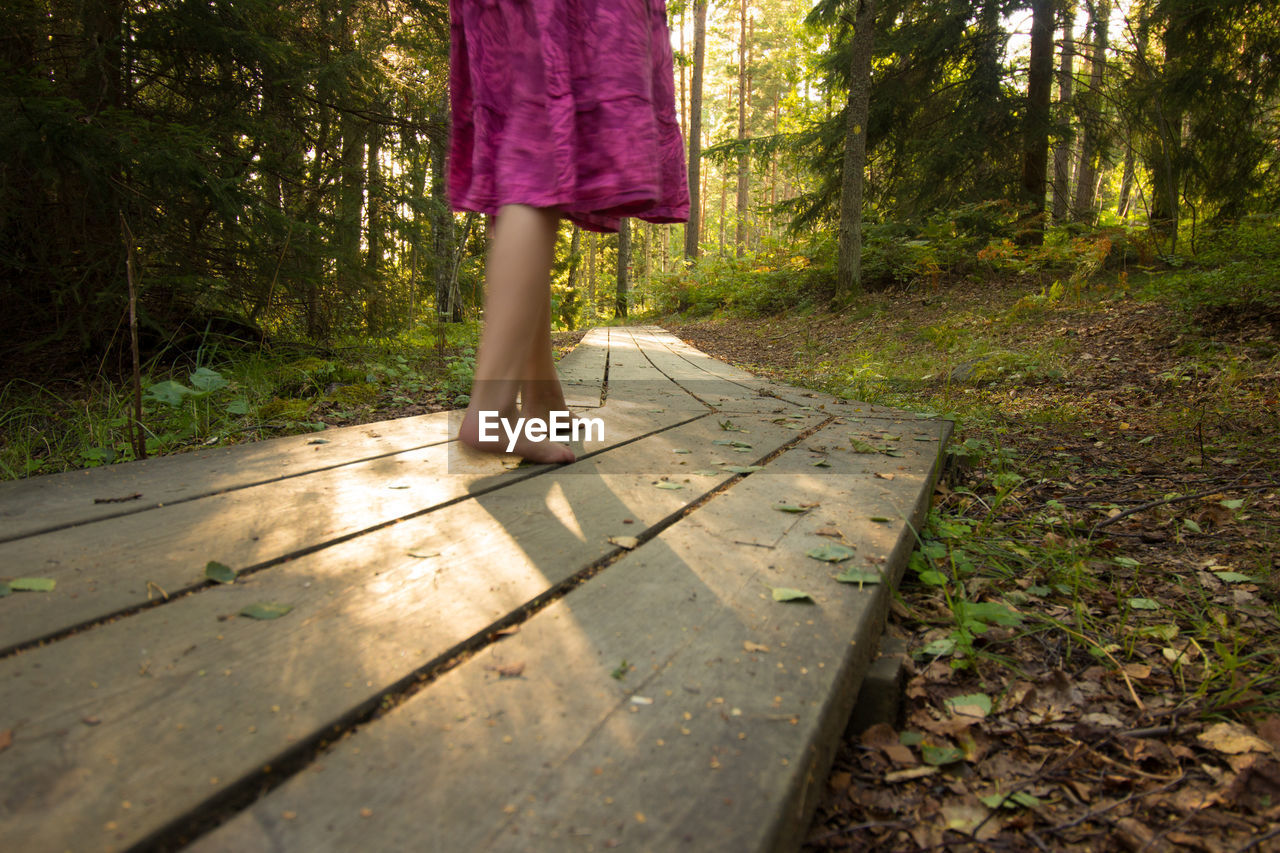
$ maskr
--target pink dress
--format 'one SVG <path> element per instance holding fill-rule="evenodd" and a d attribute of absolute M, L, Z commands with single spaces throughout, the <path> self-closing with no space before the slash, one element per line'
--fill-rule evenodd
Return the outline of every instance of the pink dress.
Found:
<path fill-rule="evenodd" d="M 617 231 L 622 216 L 662 223 L 687 220 L 689 205 L 683 143 L 675 113 L 672 55 L 666 21 L 665 0 L 452 0 L 451 97 L 453 123 L 448 183 L 452 208 L 495 215 L 506 203 L 558 209 L 581 227 L 599 231 Z"/>

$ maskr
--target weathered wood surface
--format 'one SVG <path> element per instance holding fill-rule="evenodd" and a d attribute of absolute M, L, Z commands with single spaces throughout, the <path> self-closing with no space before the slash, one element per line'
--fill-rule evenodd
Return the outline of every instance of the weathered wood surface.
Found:
<path fill-rule="evenodd" d="M 20 593 L 0 600 L 0 634 L 11 639 L 0 657 L 0 733 L 13 741 L 0 755 L 0 850 L 171 848 L 188 842 L 207 850 L 472 849 L 599 849 L 620 841 L 632 849 L 783 849 L 796 844 L 884 616 L 888 587 L 837 585 L 833 567 L 803 556 L 833 526 L 857 549 L 856 564 L 880 567 L 896 581 L 927 503 L 949 425 L 835 400 L 756 396 L 748 375 L 695 353 L 658 329 L 614 329 L 587 338 L 568 365 L 588 386 L 596 370 L 605 406 L 583 413 L 606 419 L 606 441 L 582 447 L 574 466 L 510 469 L 436 445 L 374 455 L 274 481 L 8 542 L 0 553 L 1 576 L 50 575 L 50 564 L 14 572 L 7 554 L 94 568 L 62 575 L 55 594 Z M 228 587 L 201 583 L 206 546 L 234 551 L 230 565 L 257 567 Z M 145 580 L 164 574 L 186 594 L 145 607 Z M 265 600 L 294 608 L 280 619 L 260 622 L 235 616 L 243 606 Z M 767 586 L 804 587 L 815 603 L 774 603 Z M 901 456 L 852 452 L 849 435 L 894 448 Z M 90 625 L 39 645 L 13 646 L 88 621 Z M 96 471 L 92 491 L 111 486 L 118 467 Z M 698 400 L 680 386 L 697 380 L 715 391 Z M 818 504 L 800 515 L 776 511 L 779 502 Z M 747 403 L 728 418 L 733 386 Z M 726 466 L 762 465 L 744 477 Z"/>

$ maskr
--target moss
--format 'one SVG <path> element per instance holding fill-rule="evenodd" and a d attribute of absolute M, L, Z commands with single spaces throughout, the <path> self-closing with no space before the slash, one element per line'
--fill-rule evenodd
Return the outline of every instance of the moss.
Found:
<path fill-rule="evenodd" d="M 333 362 L 313 357 L 307 357 L 281 366 L 272 392 L 281 397 L 313 396 L 319 393 L 328 383 L 333 381 L 338 368 Z"/>
<path fill-rule="evenodd" d="M 361 383 L 342 385 L 332 389 L 324 395 L 324 401 L 335 405 L 343 409 L 371 406 L 375 404 L 380 393 L 380 387 L 374 383 Z"/>
<path fill-rule="evenodd" d="M 275 398 L 258 407 L 257 414 L 260 419 L 266 421 L 302 421 L 308 419 L 312 404 L 306 400 Z"/>

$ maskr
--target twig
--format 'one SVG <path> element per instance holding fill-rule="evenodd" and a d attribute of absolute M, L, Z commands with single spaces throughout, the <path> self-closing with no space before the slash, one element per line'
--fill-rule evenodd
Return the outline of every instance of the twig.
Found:
<path fill-rule="evenodd" d="M 1195 493 L 1152 501 L 1138 505 L 1099 522 L 1092 527 L 1089 534 L 1090 538 L 1100 529 L 1127 517 L 1155 507 L 1193 500 L 1222 492 L 1231 491 L 1261 490 L 1279 488 L 1280 484 L 1272 483 L 1248 485 L 1228 485 Z"/>
<path fill-rule="evenodd" d="M 1280 835 L 1280 827 L 1276 827 L 1269 832 L 1252 840 L 1247 844 L 1238 849 L 1237 853 L 1244 853 L 1249 850 L 1259 846 L 1268 841 Z"/>
<path fill-rule="evenodd" d="M 126 268 L 129 297 L 129 318 L 133 376 L 134 407 L 131 430 L 134 447 L 135 458 L 141 460 L 147 458 L 145 441 L 142 424 L 142 397 L 140 367 L 140 353 L 137 321 L 134 258 L 134 238 L 122 210 L 119 211 L 122 238 L 126 251 Z"/>
<path fill-rule="evenodd" d="M 1093 810 L 1074 820 L 1049 828 L 1049 831 L 1056 834 L 1097 818 L 1118 807 L 1140 798 L 1163 792 L 1173 787 L 1185 778 L 1185 773 L 1164 785 L 1150 790 L 1135 792 L 1124 798 L 1099 809 Z"/>

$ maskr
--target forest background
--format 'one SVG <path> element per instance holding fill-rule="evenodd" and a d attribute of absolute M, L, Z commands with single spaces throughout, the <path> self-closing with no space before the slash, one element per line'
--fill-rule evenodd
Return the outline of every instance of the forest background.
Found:
<path fill-rule="evenodd" d="M 451 400 L 464 392 L 482 291 L 486 222 L 449 212 L 443 180 L 448 145 L 448 7 L 441 1 L 331 3 L 14 2 L 0 12 L 0 378 L 14 452 L 2 454 L 6 477 L 129 458 L 210 440 L 212 417 L 249 435 L 255 424 L 319 423 L 293 392 L 311 388 L 345 412 L 382 402 L 408 364 L 374 357 L 361 348 L 429 333 L 438 345 L 395 355 L 415 365 L 395 397 L 447 384 Z M 635 311 L 761 313 L 844 305 L 864 292 L 1044 268 L 1068 282 L 1085 280 L 1102 267 L 1185 257 L 1233 239 L 1231 229 L 1276 210 L 1279 13 L 1267 3 L 1182 1 L 725 0 L 668 4 L 697 220 L 685 228 L 629 223 L 620 238 L 563 230 L 553 287 L 556 323 L 562 330 Z M 119 410 L 90 436 L 75 430 L 74 447 L 56 448 L 40 426 L 50 411 L 76 409 L 130 374 L 130 287 L 146 370 L 140 370 L 152 416 L 142 437 L 126 440 Z M 187 417 L 184 405 L 223 389 L 217 362 L 238 349 L 256 361 L 274 354 L 276 364 L 235 381 L 218 410 Z"/>
<path fill-rule="evenodd" d="M 798 384 L 957 422 L 945 479 L 896 603 L 890 632 L 906 639 L 914 665 L 897 730 L 874 729 L 842 750 L 809 840 L 814 848 L 938 849 L 953 843 L 1048 849 L 1274 849 L 1280 826 L 1280 356 L 1280 5 L 1251 0 L 671 0 L 668 9 L 696 219 L 686 227 L 630 223 L 616 236 L 561 229 L 552 284 L 553 320 L 566 347 L 589 325 L 638 319 L 661 324 L 714 355 Z M 461 406 L 470 387 L 483 294 L 484 218 L 450 213 L 443 184 L 448 135 L 448 12 L 443 0 L 78 2 L 11 0 L 0 7 L 0 479 L 14 479 L 160 454 Z"/>

